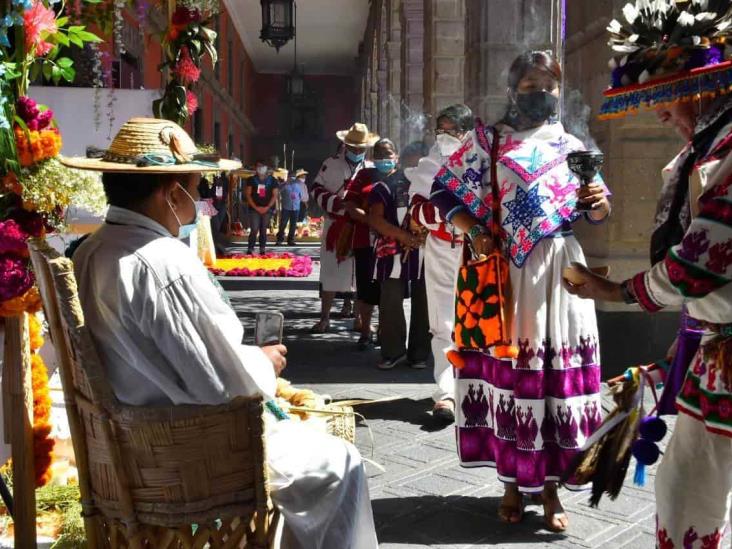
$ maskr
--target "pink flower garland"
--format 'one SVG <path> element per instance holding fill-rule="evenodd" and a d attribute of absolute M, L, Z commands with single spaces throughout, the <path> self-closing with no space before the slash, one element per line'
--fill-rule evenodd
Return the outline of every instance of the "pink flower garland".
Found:
<path fill-rule="evenodd" d="M 303 256 L 286 253 L 280 254 L 270 253 L 262 256 L 258 256 L 242 254 L 235 254 L 222 257 L 226 259 L 250 258 L 255 259 L 293 259 L 289 267 L 269 270 L 261 269 L 236 268 L 225 271 L 221 269 L 211 268 L 209 269 L 214 275 L 232 277 L 306 277 L 310 275 L 312 271 L 312 259 L 308 256 Z"/>

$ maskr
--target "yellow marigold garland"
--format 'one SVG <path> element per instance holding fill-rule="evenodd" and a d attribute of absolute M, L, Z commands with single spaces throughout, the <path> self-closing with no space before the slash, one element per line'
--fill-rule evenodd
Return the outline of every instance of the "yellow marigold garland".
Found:
<path fill-rule="evenodd" d="M 34 286 L 24 294 L 12 299 L 0 302 L 0 317 L 5 317 L 16 316 L 26 312 L 32 315 L 40 311 L 42 307 L 41 297 L 36 286 Z"/>
<path fill-rule="evenodd" d="M 33 443 L 36 487 L 42 487 L 50 480 L 51 475 L 50 468 L 52 461 L 52 455 L 55 442 L 50 436 L 52 427 L 50 423 L 51 405 L 51 400 L 48 387 L 48 376 L 47 369 L 39 353 L 44 341 L 41 323 L 35 314 L 29 314 L 29 329 L 31 354 L 31 372 L 33 395 Z"/>

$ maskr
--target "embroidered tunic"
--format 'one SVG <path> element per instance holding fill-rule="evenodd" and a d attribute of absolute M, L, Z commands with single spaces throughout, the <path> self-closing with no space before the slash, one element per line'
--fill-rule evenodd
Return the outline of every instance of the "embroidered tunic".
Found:
<path fill-rule="evenodd" d="M 420 256 L 421 248 L 405 252 L 401 244 L 390 238 L 377 235 L 374 250 L 376 261 L 374 273 L 374 280 L 382 281 L 392 278 L 408 281 L 419 279 L 421 266 Z M 384 217 L 386 221 L 395 226 L 403 228 L 408 211 L 409 201 L 409 181 L 405 176 L 403 171 L 399 170 L 375 184 L 369 194 L 369 206 L 380 202 L 384 207 Z"/>
<path fill-rule="evenodd" d="M 568 230 L 581 215 L 576 209 L 578 182 L 566 165 L 566 154 L 583 146 L 557 123 L 522 132 L 501 125 L 497 172 L 501 210 L 501 227 L 504 252 L 510 259 L 513 319 L 512 337 L 520 349 L 517 360 L 498 359 L 492 353 L 464 352 L 465 367 L 456 371 L 456 396 L 459 457 L 463 466 L 496 466 L 500 480 L 517 484 L 522 492 L 540 492 L 546 482 L 557 480 L 601 421 L 599 348 L 594 303 L 569 294 L 562 285 L 562 270 L 573 262 L 586 263 L 579 243 Z M 488 228 L 491 222 L 491 147 L 493 136 L 491 128 L 478 127 L 436 175 L 431 198 L 448 221 L 459 211 L 468 212 Z M 568 488 L 579 488 L 570 478 Z"/>

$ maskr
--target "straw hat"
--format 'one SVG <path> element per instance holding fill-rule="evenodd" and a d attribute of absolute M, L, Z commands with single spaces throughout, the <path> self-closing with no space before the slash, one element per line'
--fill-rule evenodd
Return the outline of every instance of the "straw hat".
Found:
<path fill-rule="evenodd" d="M 276 178 L 285 181 L 288 179 L 289 171 L 283 168 L 279 168 L 274 170 L 273 169 L 272 175 Z"/>
<path fill-rule="evenodd" d="M 198 173 L 216 171 L 229 171 L 238 169 L 242 164 L 238 161 L 222 159 L 216 155 L 201 154 L 190 136 L 177 124 L 168 120 L 149 118 L 132 118 L 123 125 L 106 151 L 87 151 L 87 157 L 60 157 L 61 162 L 69 167 L 96 171 L 128 173 L 136 172 L 155 173 Z"/>
<path fill-rule="evenodd" d="M 297 178 L 304 175 L 308 175 L 308 173 L 310 173 L 303 169 L 298 169 L 296 172 L 294 177 Z"/>
<path fill-rule="evenodd" d="M 349 130 L 338 131 L 336 134 L 339 140 L 341 140 L 345 145 L 360 148 L 371 148 L 379 139 L 379 135 L 369 132 L 368 127 L 362 123 L 354 123 Z"/>

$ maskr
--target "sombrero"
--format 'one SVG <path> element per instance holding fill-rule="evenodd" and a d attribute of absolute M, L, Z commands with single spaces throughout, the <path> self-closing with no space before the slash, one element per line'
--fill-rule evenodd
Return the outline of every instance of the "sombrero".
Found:
<path fill-rule="evenodd" d="M 347 130 L 343 130 L 336 133 L 338 139 L 348 146 L 362 148 L 371 148 L 379 139 L 378 135 L 370 132 L 365 124 L 361 123 L 355 123 Z"/>
<path fill-rule="evenodd" d="M 74 168 L 107 172 L 184 173 L 197 173 L 235 170 L 241 167 L 240 161 L 221 159 L 218 155 L 201 153 L 185 130 L 172 121 L 150 118 L 132 118 L 123 125 L 106 151 L 90 148 L 87 152 L 87 157 L 60 157 L 61 162 L 65 165 Z"/>
<path fill-rule="evenodd" d="M 308 175 L 310 173 L 303 169 L 298 169 L 296 172 L 294 177 L 297 178 L 304 175 Z"/>
<path fill-rule="evenodd" d="M 726 44 L 732 37 L 732 0 L 637 0 L 624 6 L 623 13 L 627 26 L 614 19 L 607 28 L 610 34 L 609 44 L 618 54 L 610 60 L 612 78 L 611 87 L 604 92 L 605 98 L 599 114 L 600 119 L 616 118 L 635 113 L 642 108 L 652 108 L 660 104 L 668 104 L 700 97 L 711 97 L 726 93 L 732 89 L 732 49 Z"/>

